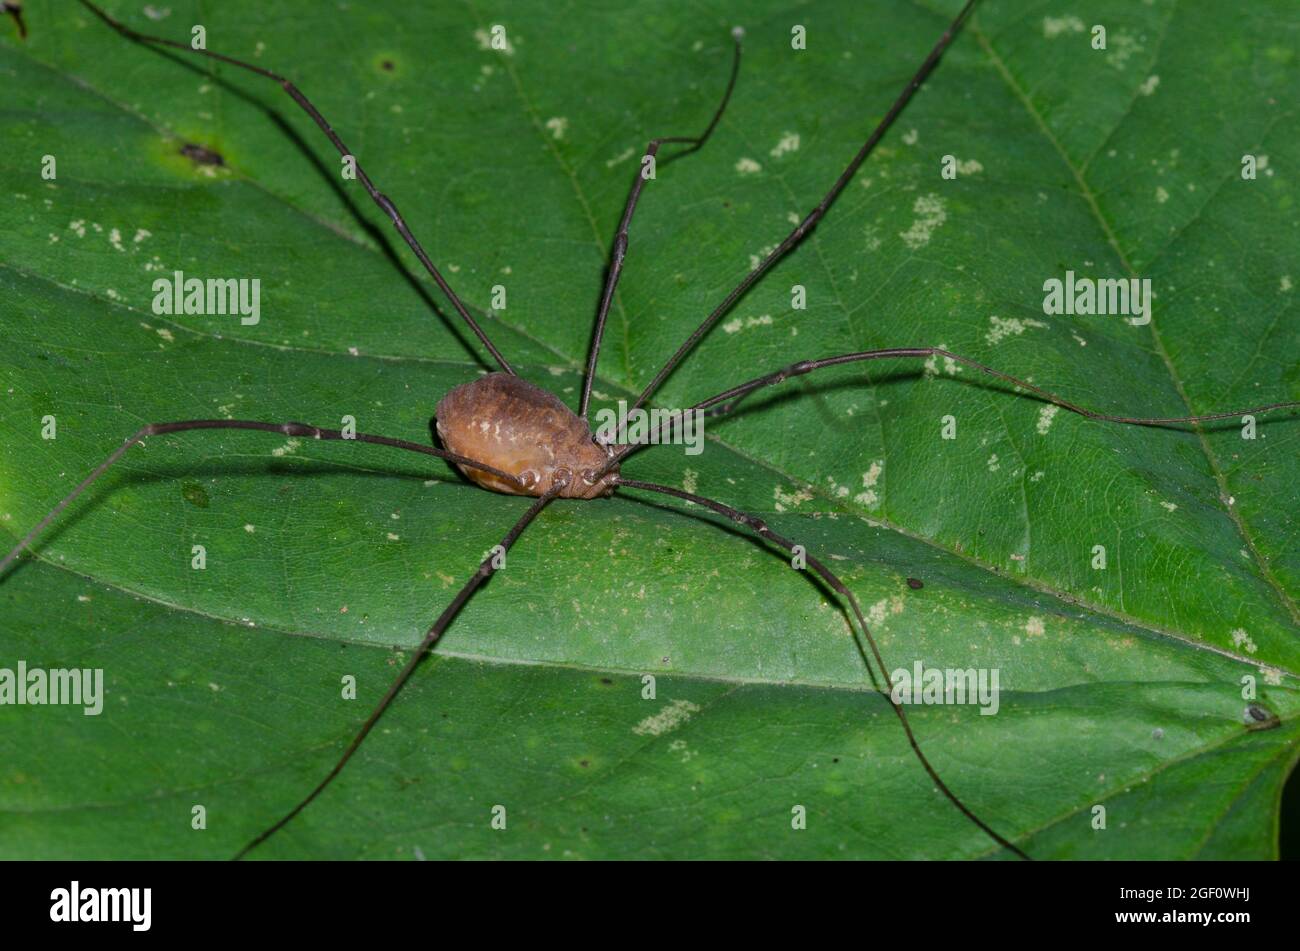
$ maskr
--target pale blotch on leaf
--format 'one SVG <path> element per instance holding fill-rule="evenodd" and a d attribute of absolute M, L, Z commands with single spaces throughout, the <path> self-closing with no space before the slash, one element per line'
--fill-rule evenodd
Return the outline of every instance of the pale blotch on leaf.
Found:
<path fill-rule="evenodd" d="M 659 713 L 644 718 L 631 731 L 637 735 L 660 736 L 677 729 L 683 725 L 696 713 L 701 709 L 696 703 L 683 699 L 671 700 Z"/>

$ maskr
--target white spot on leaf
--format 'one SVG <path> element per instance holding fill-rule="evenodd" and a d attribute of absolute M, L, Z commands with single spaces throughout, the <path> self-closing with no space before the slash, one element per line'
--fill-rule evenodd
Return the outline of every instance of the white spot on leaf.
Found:
<path fill-rule="evenodd" d="M 913 213 L 917 216 L 907 231 L 900 232 L 899 236 L 911 250 L 917 250 L 929 243 L 933 232 L 945 223 L 947 216 L 946 208 L 943 201 L 938 195 L 930 194 L 917 198 L 913 206 Z"/>
<path fill-rule="evenodd" d="M 1241 628 L 1237 628 L 1230 632 L 1233 645 L 1239 648 L 1244 648 L 1246 652 L 1252 654 L 1257 651 L 1257 646 L 1249 636 L 1245 630 Z"/>
<path fill-rule="evenodd" d="M 787 153 L 798 150 L 800 146 L 800 137 L 798 133 L 790 132 L 783 132 L 781 138 L 775 147 L 771 149 L 769 154 L 774 158 L 778 158 Z"/>
<path fill-rule="evenodd" d="M 1036 425 L 1037 434 L 1045 435 L 1049 430 L 1055 416 L 1059 411 L 1059 406 L 1052 404 L 1041 407 Z"/>
<path fill-rule="evenodd" d="M 1085 31 L 1085 24 L 1076 16 L 1068 15 L 1059 18 L 1045 17 L 1043 21 L 1043 36 L 1048 39 L 1053 39 L 1065 33 L 1079 33 Z"/>
<path fill-rule="evenodd" d="M 632 732 L 638 735 L 660 736 L 679 728 L 689 720 L 693 714 L 701 710 L 698 705 L 688 700 L 677 699 L 671 701 L 658 713 L 644 719 L 634 727 Z"/>

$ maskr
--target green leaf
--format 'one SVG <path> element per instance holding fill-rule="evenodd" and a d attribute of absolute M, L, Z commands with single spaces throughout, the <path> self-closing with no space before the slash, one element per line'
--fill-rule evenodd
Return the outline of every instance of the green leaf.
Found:
<path fill-rule="evenodd" d="M 703 454 L 652 447 L 625 464 L 627 476 L 687 487 L 758 514 L 827 563 L 862 603 L 889 666 L 997 670 L 1001 689 L 996 716 L 970 704 L 909 706 L 917 738 L 945 780 L 977 814 L 1036 858 L 1262 858 L 1276 855 L 1279 792 L 1297 757 L 1300 655 L 1300 417 L 1260 416 L 1254 441 L 1240 422 L 1145 430 L 1080 419 L 965 369 L 898 359 L 822 371 L 754 395 L 733 419 L 712 422 Z M 1090 3 L 1087 22 L 1050 6 L 986 2 L 818 229 L 719 324 L 656 396 L 675 407 L 802 359 L 880 347 L 942 345 L 1103 412 L 1177 417 L 1300 398 L 1296 197 L 1297 12 L 1282 0 L 1241 5 Z M 462 613 L 335 784 L 257 857 L 1006 857 L 932 787 L 867 669 L 843 602 L 780 551 L 669 497 L 624 491 L 610 501 L 553 503 Z M 395 0 L 291 14 L 267 4 L 172 2 L 155 22 L 130 3 L 109 6 L 133 27 L 183 41 L 202 23 L 209 48 L 288 74 L 328 117 L 522 375 L 575 404 L 606 256 L 645 141 L 704 128 L 725 82 L 733 23 L 747 27 L 741 78 L 729 111 L 703 151 L 660 165 L 639 209 L 596 385 L 598 406 L 634 397 L 691 329 L 821 196 L 946 27 L 955 2 L 624 4 L 596 14 L 583 3 L 413 5 Z M 222 416 L 359 428 L 424 443 L 438 398 L 491 366 L 313 125 L 274 84 L 220 64 L 132 45 L 70 3 L 27 2 L 28 40 L 1 23 L 0 280 L 0 531 L 13 541 L 144 422 Z M 423 633 L 528 502 L 477 490 L 436 460 L 369 446 L 216 431 L 157 437 L 134 449 L 0 581 L 0 666 L 103 668 L 105 708 L 0 705 L 0 856 L 21 857 L 229 857 L 321 779 Z M 1043 282 L 1065 274 L 1152 280 L 1153 321 L 1043 314 Z M 154 313 L 152 282 L 174 273 L 261 280 L 260 321 Z M 1280 727 L 1246 730 L 1243 677 Z M 202 166 L 179 154 L 187 142 L 219 151 L 224 167 Z M 492 25 L 505 25 L 510 51 L 489 48 Z M 1107 50 L 1091 49 L 1092 23 L 1107 26 Z M 507 307 L 488 314 L 495 284 L 507 287 Z M 1258 178 L 1242 179 L 1242 155 L 1258 156 Z M 945 154 L 963 170 L 955 181 L 939 176 Z M 807 288 L 807 310 L 790 308 L 794 284 Z M 807 50 L 791 49 L 793 25 L 806 27 Z"/>

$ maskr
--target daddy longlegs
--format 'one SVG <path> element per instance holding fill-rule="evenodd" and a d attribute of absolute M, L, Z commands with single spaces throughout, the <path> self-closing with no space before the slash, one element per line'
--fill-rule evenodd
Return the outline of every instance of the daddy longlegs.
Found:
<path fill-rule="evenodd" d="M 355 177 L 387 217 L 460 317 L 501 369 L 454 389 L 438 405 L 437 430 L 445 449 L 376 434 L 346 432 L 295 422 L 281 423 L 236 419 L 201 419 L 150 423 L 133 432 L 37 523 L 0 562 L 3 573 L 65 509 L 136 445 L 152 436 L 201 430 L 251 430 L 319 440 L 355 440 L 435 457 L 454 464 L 473 483 L 499 492 L 532 497 L 536 500 L 501 539 L 498 552 L 509 550 L 543 509 L 558 499 L 589 500 L 607 497 L 624 488 L 665 495 L 700 506 L 741 526 L 787 553 L 802 549 L 798 542 L 775 531 L 761 518 L 685 489 L 622 477 L 619 467 L 631 454 L 654 441 L 608 444 L 596 441 L 586 418 L 607 318 L 627 255 L 632 220 L 647 179 L 644 162 L 634 179 L 615 236 L 595 321 L 577 414 L 549 393 L 519 377 L 412 234 L 394 202 L 380 191 L 358 162 Z M 1064 399 L 1039 386 L 938 346 L 888 348 L 802 360 L 729 388 L 689 407 L 712 416 L 731 414 L 750 393 L 823 368 L 873 360 L 945 358 L 1093 421 L 1149 427 L 1195 424 L 1300 406 L 1298 401 L 1275 402 L 1247 409 L 1189 416 L 1147 417 L 1098 412 Z M 816 206 L 751 270 L 683 342 L 637 396 L 633 409 L 643 406 L 690 351 L 751 287 L 813 230 L 938 63 L 977 2 L 968 0 L 865 142 Z M 489 554 L 443 610 L 326 776 L 282 817 L 267 827 L 234 856 L 240 859 L 284 827 L 325 790 L 351 758 L 463 606 L 498 567 Z M 293 82 L 265 68 L 215 52 L 133 30 L 87 0 L 81 3 L 125 39 L 195 53 L 275 81 L 314 122 L 346 160 L 353 155 L 320 112 Z M 856 596 L 824 562 L 807 552 L 806 565 L 848 605 L 861 638 L 857 647 L 873 684 L 889 683 L 890 673 Z M 923 751 L 904 708 L 886 689 L 886 696 L 920 765 L 951 805 L 1001 847 L 1023 860 L 1031 857 L 979 817 L 940 776 Z M 696 135 L 652 138 L 642 156 L 653 161 L 663 146 L 683 146 L 671 159 L 703 148 L 724 114 L 740 71 L 743 30 L 735 29 L 731 70 L 720 102 L 705 130 Z"/>

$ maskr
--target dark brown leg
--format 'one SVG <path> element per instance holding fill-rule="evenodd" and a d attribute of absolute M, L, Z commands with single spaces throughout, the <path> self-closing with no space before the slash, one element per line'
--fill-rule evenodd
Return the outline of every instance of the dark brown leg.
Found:
<path fill-rule="evenodd" d="M 936 347 L 894 348 L 852 353 L 794 363 L 782 369 L 739 385 L 696 404 L 693 409 L 715 408 L 708 415 L 720 415 L 731 412 L 744 397 L 755 390 L 780 383 L 789 378 L 809 373 L 821 368 L 874 359 L 899 358 L 915 358 L 937 356 L 952 360 L 1029 391 L 1045 401 L 1089 419 L 1132 425 L 1155 427 L 1177 424 L 1206 422 L 1248 414 L 1257 414 L 1300 405 L 1300 401 L 1283 401 L 1241 410 L 1200 415 L 1173 417 L 1141 417 L 1102 413 L 1075 404 L 1031 383 L 990 367 L 970 358 Z"/>
<path fill-rule="evenodd" d="M 774 532 L 762 519 L 708 498 L 668 486 L 620 478 L 618 482 L 620 486 L 669 495 L 701 505 L 754 531 L 762 537 L 792 552 L 796 543 Z M 913 752 L 931 779 L 948 800 L 975 825 L 996 842 L 1020 858 L 1028 860 L 1029 856 L 1017 846 L 995 831 L 972 811 L 946 784 L 921 750 L 902 705 L 896 702 L 891 693 L 885 692 L 886 696 L 903 728 Z M 890 683 L 889 671 L 870 631 L 856 598 L 832 571 L 810 554 L 805 554 L 806 562 L 827 584 L 848 602 L 878 667 L 882 674 L 884 684 Z"/>
<path fill-rule="evenodd" d="M 459 611 L 481 584 L 496 571 L 492 563 L 495 554 L 489 554 L 480 564 L 476 572 L 460 590 L 430 629 L 336 763 L 318 785 L 279 820 L 255 837 L 234 856 L 234 860 L 239 860 L 282 828 L 300 813 L 327 788 L 357 750 L 419 664 L 434 646 Z M 499 543 L 507 552 L 541 510 L 557 497 L 563 486 L 557 485 L 546 494 L 538 498 Z"/>
<path fill-rule="evenodd" d="M 195 430 L 230 429 L 252 430 L 325 440 L 356 441 L 407 450 L 484 470 L 517 483 L 515 477 L 491 466 L 433 447 L 385 436 L 361 433 L 345 435 L 340 430 L 326 429 L 295 422 L 281 424 L 247 420 L 190 420 L 148 424 L 131 435 L 53 508 L 0 562 L 0 575 L 18 556 L 60 513 L 121 458 L 132 447 L 150 436 Z"/>
<path fill-rule="evenodd" d="M 638 170 L 626 203 L 612 250 L 607 278 L 600 302 L 582 390 L 579 414 L 585 419 L 608 313 L 627 253 L 630 222 L 636 208 L 645 181 L 643 165 Z M 733 32 L 735 44 L 731 73 L 724 95 L 707 128 L 698 137 L 661 137 L 650 141 L 643 156 L 654 158 L 663 144 L 685 144 L 691 147 L 674 154 L 672 158 L 678 158 L 700 149 L 711 135 L 727 106 L 736 82 L 741 59 L 741 33 Z"/>
<path fill-rule="evenodd" d="M 826 194 L 814 208 L 774 250 L 732 290 L 718 307 L 714 309 L 678 349 L 640 394 L 632 408 L 641 407 L 680 361 L 722 316 L 727 313 L 737 300 L 779 260 L 799 243 L 824 215 L 936 65 L 974 6 L 975 0 L 968 0 L 933 48 L 914 76 Z"/>
<path fill-rule="evenodd" d="M 1207 422 L 1250 414 L 1260 414 L 1283 409 L 1300 407 L 1300 401 L 1282 401 L 1239 410 L 1178 417 L 1139 417 L 1099 412 L 1068 401 L 1034 384 L 990 367 L 975 360 L 938 347 L 908 347 L 858 352 L 799 362 L 736 386 L 696 403 L 685 412 L 704 410 L 712 417 L 732 412 L 744 398 L 754 391 L 822 368 L 863 361 L 880 359 L 942 357 L 962 364 L 1028 391 L 1042 400 L 1089 419 L 1135 426 L 1159 427 Z M 608 470 L 645 445 L 653 443 L 657 430 L 642 443 L 620 446 L 606 468 Z"/>
<path fill-rule="evenodd" d="M 379 191 L 351 152 L 321 113 L 291 81 L 269 70 L 222 54 L 202 49 L 194 49 L 186 44 L 167 39 L 139 33 L 116 20 L 89 0 L 81 0 L 82 5 L 121 35 L 134 41 L 165 46 L 189 53 L 194 53 L 229 64 L 275 81 L 313 120 L 343 157 L 353 156 L 358 179 L 373 200 L 390 219 L 394 226 L 453 306 L 504 371 L 513 374 L 514 370 L 493 344 L 433 263 L 390 198 Z"/>

